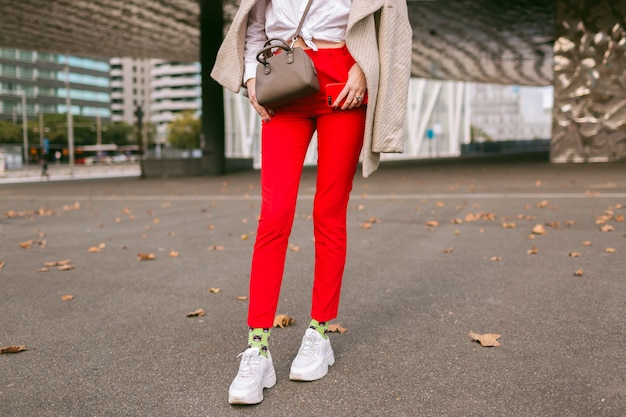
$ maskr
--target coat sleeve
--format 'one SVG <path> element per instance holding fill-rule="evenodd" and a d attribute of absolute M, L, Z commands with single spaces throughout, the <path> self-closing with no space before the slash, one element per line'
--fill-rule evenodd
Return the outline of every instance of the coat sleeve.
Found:
<path fill-rule="evenodd" d="M 218 51 L 215 64 L 211 72 L 211 77 L 224 87 L 236 93 L 238 93 L 242 86 L 244 67 L 244 51 L 248 14 L 256 2 L 252 0 L 243 0 L 240 7 L 234 17 L 231 25 Z"/>
<path fill-rule="evenodd" d="M 412 56 L 412 30 L 409 22 L 406 2 L 401 0 L 385 0 L 378 19 L 378 37 L 380 61 L 380 80 L 378 94 L 373 136 L 372 152 L 380 152 L 391 153 L 403 152 L 404 144 L 404 132 Z"/>

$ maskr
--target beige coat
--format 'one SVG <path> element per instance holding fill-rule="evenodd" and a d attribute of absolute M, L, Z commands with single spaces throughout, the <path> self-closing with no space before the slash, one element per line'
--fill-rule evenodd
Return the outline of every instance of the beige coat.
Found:
<path fill-rule="evenodd" d="M 369 98 L 364 139 L 362 173 L 366 178 L 379 167 L 380 153 L 394 153 L 403 152 L 404 142 L 404 130 L 411 62 L 412 46 L 412 30 L 409 23 L 407 8 L 405 0 L 353 0 L 346 36 L 346 44 L 351 54 L 364 71 L 366 77 Z M 241 89 L 244 68 L 243 55 L 248 14 L 256 0 L 242 0 L 240 7 L 217 55 L 216 63 L 210 75 L 224 87 L 236 93 Z"/>

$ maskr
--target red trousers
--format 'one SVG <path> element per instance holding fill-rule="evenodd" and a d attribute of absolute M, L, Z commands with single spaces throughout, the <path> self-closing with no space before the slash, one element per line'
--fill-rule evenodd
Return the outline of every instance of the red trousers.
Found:
<path fill-rule="evenodd" d="M 284 270 L 288 242 L 294 219 L 298 190 L 305 156 L 314 131 L 317 130 L 318 146 L 317 177 L 313 211 L 315 250 L 315 265 L 311 317 L 321 322 L 328 321 L 337 316 L 342 280 L 346 257 L 346 215 L 350 193 L 363 142 L 366 106 L 346 111 L 334 110 L 328 106 L 325 91 L 325 84 L 346 82 L 349 70 L 355 62 L 345 47 L 334 49 L 306 50 L 316 66 L 321 89 L 319 93 L 274 109 L 275 115 L 262 128 L 262 165 L 261 172 L 262 204 L 251 268 L 248 325 L 255 328 L 271 328 L 275 317 Z"/>

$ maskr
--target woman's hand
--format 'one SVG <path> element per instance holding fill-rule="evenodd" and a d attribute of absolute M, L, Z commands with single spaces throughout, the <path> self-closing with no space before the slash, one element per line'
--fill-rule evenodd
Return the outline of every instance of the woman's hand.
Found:
<path fill-rule="evenodd" d="M 366 77 L 360 66 L 355 62 L 348 73 L 348 79 L 345 86 L 333 104 L 334 109 L 345 99 L 343 106 L 339 109 L 346 110 L 356 108 L 362 106 L 362 101 L 367 89 Z"/>
<path fill-rule="evenodd" d="M 259 104 L 256 97 L 256 88 L 255 90 L 256 82 L 256 78 L 251 78 L 246 82 L 246 86 L 248 90 L 248 94 L 249 100 L 252 106 L 262 119 L 265 123 L 269 122 L 274 114 L 272 110 L 267 109 Z"/>

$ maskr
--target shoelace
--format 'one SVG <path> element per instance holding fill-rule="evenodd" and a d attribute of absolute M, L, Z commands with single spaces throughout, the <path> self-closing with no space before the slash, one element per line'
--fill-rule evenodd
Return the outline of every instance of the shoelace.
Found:
<path fill-rule="evenodd" d="M 256 370 L 260 364 L 261 360 L 260 353 L 259 355 L 255 355 L 252 353 L 241 352 L 237 357 L 243 356 L 242 358 L 239 370 L 239 375 L 246 378 L 251 377 L 256 373 Z"/>
<path fill-rule="evenodd" d="M 302 343 L 299 354 L 303 356 L 311 356 L 315 353 L 315 349 L 320 340 L 313 335 L 305 335 L 305 336 Z"/>

